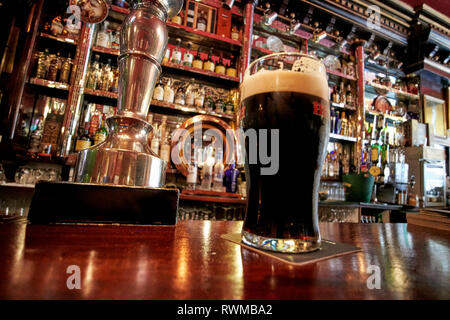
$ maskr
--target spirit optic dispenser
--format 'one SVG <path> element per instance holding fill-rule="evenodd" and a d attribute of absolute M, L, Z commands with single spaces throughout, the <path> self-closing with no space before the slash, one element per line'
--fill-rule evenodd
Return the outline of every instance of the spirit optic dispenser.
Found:
<path fill-rule="evenodd" d="M 119 71 L 118 111 L 116 116 L 108 118 L 109 134 L 104 142 L 79 152 L 75 169 L 75 182 L 150 187 L 159 187 L 164 186 L 166 162 L 153 153 L 147 142 L 147 137 L 153 127 L 145 120 L 151 101 L 154 87 L 161 73 L 161 64 L 168 41 L 168 34 L 166 26 L 167 19 L 177 15 L 183 4 L 183 0 L 134 0 L 129 14 L 125 19 L 121 27 L 120 44 Z"/>

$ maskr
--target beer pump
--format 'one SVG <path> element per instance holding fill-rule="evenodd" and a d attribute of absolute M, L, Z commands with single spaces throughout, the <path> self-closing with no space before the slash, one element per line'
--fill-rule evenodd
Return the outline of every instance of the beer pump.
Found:
<path fill-rule="evenodd" d="M 75 168 L 75 183 L 53 183 L 43 182 L 37 184 L 30 209 L 29 219 L 32 223 L 71 222 L 98 222 L 144 224 L 175 224 L 178 204 L 178 191 L 174 189 L 164 189 L 166 162 L 153 153 L 147 142 L 147 137 L 153 127 L 145 120 L 150 105 L 154 87 L 161 73 L 161 64 L 168 41 L 166 21 L 177 14 L 182 8 L 183 0 L 133 0 L 130 10 L 121 27 L 119 65 L 119 85 L 117 114 L 107 119 L 110 133 L 104 142 L 79 152 Z"/>

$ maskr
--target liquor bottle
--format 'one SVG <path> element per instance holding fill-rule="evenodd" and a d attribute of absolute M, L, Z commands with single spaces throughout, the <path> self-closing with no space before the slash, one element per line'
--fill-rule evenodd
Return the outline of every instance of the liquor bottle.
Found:
<path fill-rule="evenodd" d="M 112 82 L 111 63 L 111 59 L 108 59 L 107 63 L 103 65 L 103 66 L 100 77 L 101 77 L 101 80 L 99 88 L 103 91 L 109 91 Z"/>
<path fill-rule="evenodd" d="M 59 78 L 59 82 L 64 83 L 69 83 L 71 68 L 72 62 L 71 55 L 70 52 L 67 59 L 64 59 L 64 61 L 61 66 L 61 69 Z"/>
<path fill-rule="evenodd" d="M 97 34 L 96 46 L 104 47 L 109 48 L 110 46 L 110 37 L 108 31 L 107 33 L 107 28 L 109 23 L 108 21 L 104 21 L 103 24 L 99 25 L 101 26 L 100 29 Z"/>
<path fill-rule="evenodd" d="M 101 120 L 100 116 L 100 112 L 97 108 L 97 105 L 93 104 L 88 105 L 91 109 L 92 114 L 89 123 L 89 136 L 93 139 L 91 140 L 95 140 L 95 135 L 97 131 L 100 126 L 100 122 Z"/>
<path fill-rule="evenodd" d="M 340 85 L 339 93 L 340 97 L 340 103 L 341 103 L 345 104 L 346 100 L 346 96 L 345 91 L 344 82 L 341 82 Z"/>
<path fill-rule="evenodd" d="M 36 153 L 39 152 L 39 148 L 43 135 L 44 121 L 44 117 L 40 116 L 37 121 L 34 129 L 31 134 L 30 141 L 30 147 L 28 151 L 28 152 L 32 153 Z"/>
<path fill-rule="evenodd" d="M 340 135 L 347 136 L 348 134 L 348 121 L 347 121 L 345 112 L 342 112 L 341 115 L 341 126 Z"/>
<path fill-rule="evenodd" d="M 353 106 L 354 104 L 354 97 L 352 91 L 351 85 L 349 83 L 347 87 L 346 98 L 346 104 L 350 106 Z"/>
<path fill-rule="evenodd" d="M 58 70 L 59 60 L 59 51 L 57 55 L 52 54 L 51 57 L 47 75 L 47 80 L 54 81 L 56 81 L 59 69 Z"/>
<path fill-rule="evenodd" d="M 47 47 L 44 52 L 40 52 L 38 55 L 37 67 L 36 72 L 36 78 L 45 79 L 48 71 L 48 66 L 47 61 L 49 54 L 49 50 Z"/>
<path fill-rule="evenodd" d="M 240 36 L 238 27 L 234 25 L 233 27 L 232 25 L 231 34 L 231 39 L 237 41 L 239 41 Z"/>
<path fill-rule="evenodd" d="M 215 65 L 212 59 L 213 48 L 210 48 L 210 49 L 207 61 L 205 62 L 204 62 L 203 66 L 204 70 L 206 70 L 214 72 L 215 68 Z"/>
<path fill-rule="evenodd" d="M 179 86 L 175 95 L 175 99 L 174 101 L 176 104 L 185 105 L 185 96 L 184 89 L 181 85 L 180 88 Z"/>
<path fill-rule="evenodd" d="M 333 87 L 332 100 L 332 101 L 336 103 L 340 103 L 340 97 L 338 89 L 336 85 Z"/>
<path fill-rule="evenodd" d="M 230 94 L 225 104 L 226 112 L 228 114 L 233 114 L 234 108 L 234 104 L 233 99 L 231 94 Z"/>
<path fill-rule="evenodd" d="M 87 84 L 86 82 L 86 87 L 90 89 L 95 90 L 97 89 L 97 80 L 99 65 L 99 55 L 95 55 L 94 60 L 94 61 L 91 66 L 88 75 Z"/>
<path fill-rule="evenodd" d="M 91 146 L 91 139 L 89 138 L 88 131 L 89 130 L 80 128 L 80 133 L 76 141 L 75 148 L 75 152 L 88 148 Z"/>
<path fill-rule="evenodd" d="M 215 112 L 218 113 L 223 113 L 224 111 L 224 103 L 221 97 L 219 97 L 214 103 L 215 108 Z"/>
<path fill-rule="evenodd" d="M 188 171 L 186 179 L 187 185 L 186 189 L 191 190 L 195 190 L 197 186 L 197 178 L 198 166 L 195 155 L 194 157 L 194 159 L 188 166 Z"/>
<path fill-rule="evenodd" d="M 206 17 L 206 13 L 202 10 L 197 20 L 197 24 L 196 29 L 200 30 L 201 31 L 205 31 L 206 33 L 207 22 Z"/>
<path fill-rule="evenodd" d="M 223 156 L 223 151 L 220 147 L 216 149 L 215 160 L 214 171 L 213 184 L 213 188 L 212 186 L 213 191 L 219 192 L 223 192 L 224 187 L 223 186 L 224 171 Z"/>
<path fill-rule="evenodd" d="M 215 72 L 221 74 L 225 74 L 226 69 L 225 68 L 223 61 L 223 59 L 222 52 L 220 55 L 219 62 L 216 66 L 215 68 Z"/>
<path fill-rule="evenodd" d="M 370 161 L 371 161 L 373 165 L 377 165 L 379 161 L 380 153 L 381 149 L 381 145 L 377 139 L 372 145 L 371 148 L 371 156 Z"/>
<path fill-rule="evenodd" d="M 205 96 L 204 91 L 205 90 L 201 87 L 200 87 L 196 90 L 194 103 L 196 108 L 201 109 L 203 109 L 204 105 Z"/>
<path fill-rule="evenodd" d="M 211 112 L 213 110 L 215 103 L 213 98 L 211 92 L 208 92 L 208 93 L 205 99 L 204 104 L 204 108 L 207 112 Z"/>
<path fill-rule="evenodd" d="M 231 55 L 230 62 L 229 66 L 226 71 L 226 75 L 230 76 L 235 77 L 237 76 L 236 63 L 235 57 Z"/>
<path fill-rule="evenodd" d="M 165 52 L 165 55 L 162 62 L 164 64 L 168 62 L 170 58 L 170 52 L 171 52 L 169 47 L 168 46 Z"/>
<path fill-rule="evenodd" d="M 171 86 L 172 83 L 171 79 L 169 79 L 164 89 L 164 101 L 168 103 L 173 103 L 174 101 L 174 91 Z"/>
<path fill-rule="evenodd" d="M 341 122 L 340 113 L 339 111 L 335 111 L 335 124 L 334 133 L 336 134 L 340 134 L 341 128 Z"/>
<path fill-rule="evenodd" d="M 181 40 L 182 39 L 178 38 L 176 40 L 176 45 L 172 52 L 171 61 L 171 63 L 178 64 L 182 63 L 181 62 L 182 57 L 182 53 L 180 48 Z"/>
<path fill-rule="evenodd" d="M 167 121 L 167 116 L 162 116 L 161 123 L 159 127 L 159 139 L 161 140 L 162 137 L 165 137 L 166 133 Z"/>
<path fill-rule="evenodd" d="M 194 68 L 203 69 L 203 60 L 201 58 L 201 48 L 198 48 L 198 50 L 193 62 L 193 66 Z"/>
<path fill-rule="evenodd" d="M 233 193 L 235 193 L 237 189 L 237 179 L 239 175 L 239 170 L 235 168 L 235 164 L 234 160 L 233 160 L 228 169 L 225 171 L 224 176 L 224 184 L 226 188 L 226 192 Z"/>
<path fill-rule="evenodd" d="M 162 82 L 162 79 L 160 78 L 158 83 L 154 90 L 153 97 L 153 99 L 159 101 L 163 101 L 164 99 L 164 86 Z"/>
<path fill-rule="evenodd" d="M 195 98 L 196 90 L 194 82 L 194 79 L 191 79 L 188 86 L 186 90 L 185 103 L 188 106 L 194 106 L 195 102 Z"/>
<path fill-rule="evenodd" d="M 111 48 L 114 49 L 120 49 L 120 32 L 116 31 L 111 36 Z"/>
<path fill-rule="evenodd" d="M 160 158 L 166 161 L 168 166 L 170 163 L 170 152 L 171 150 L 169 142 L 169 132 L 166 132 L 164 137 L 163 142 L 160 149 Z"/>
<path fill-rule="evenodd" d="M 212 156 L 208 156 L 203 164 L 202 171 L 202 179 L 200 189 L 208 191 L 211 190 L 212 178 L 212 172 L 214 164 L 214 159 Z"/>
<path fill-rule="evenodd" d="M 383 142 L 381 148 L 381 161 L 382 165 L 387 165 L 389 162 L 389 152 L 390 148 L 389 143 L 389 133 L 386 128 L 385 134 L 384 135 L 384 139 L 381 141 Z"/>
<path fill-rule="evenodd" d="M 106 117 L 107 116 L 103 115 L 101 124 L 97 131 L 96 130 L 94 141 L 94 145 L 96 145 L 106 140 L 107 134 L 108 134 L 107 130 L 105 126 L 106 122 Z"/>
<path fill-rule="evenodd" d="M 335 110 L 333 106 L 331 106 L 330 111 L 330 133 L 336 133 L 334 132 L 335 128 L 335 124 L 336 120 Z"/>
<path fill-rule="evenodd" d="M 161 131 L 155 126 L 154 129 L 153 138 L 151 142 L 151 150 L 158 156 L 159 156 L 160 138 Z"/>
<path fill-rule="evenodd" d="M 192 46 L 192 42 L 188 42 L 187 47 L 187 49 L 184 54 L 183 61 L 183 65 L 187 66 L 192 67 L 193 61 L 193 55 L 191 51 Z"/>

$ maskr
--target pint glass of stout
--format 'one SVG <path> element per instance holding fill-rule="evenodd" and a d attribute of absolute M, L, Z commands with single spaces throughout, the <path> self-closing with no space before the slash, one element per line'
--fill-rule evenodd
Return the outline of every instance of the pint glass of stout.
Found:
<path fill-rule="evenodd" d="M 248 206 L 242 232 L 242 240 L 245 244 L 259 248 L 278 252 L 295 253 L 315 251 L 320 248 L 321 240 L 318 222 L 318 193 L 322 164 L 324 160 L 329 137 L 329 92 L 325 66 L 316 58 L 299 53 L 278 53 L 263 57 L 253 62 L 246 71 L 240 88 L 241 94 L 241 127 L 245 141 L 245 164 L 247 187 Z M 265 175 L 263 168 L 268 164 L 261 162 L 260 151 L 268 153 L 273 152 L 270 156 L 273 162 L 278 160 L 278 170 Z M 258 155 L 251 154 L 257 149 Z M 260 134 L 266 130 L 265 137 Z"/>

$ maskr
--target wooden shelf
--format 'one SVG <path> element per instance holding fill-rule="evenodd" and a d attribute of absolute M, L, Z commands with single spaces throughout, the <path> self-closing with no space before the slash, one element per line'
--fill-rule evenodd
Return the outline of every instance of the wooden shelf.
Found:
<path fill-rule="evenodd" d="M 233 114 L 211 112 L 207 112 L 206 110 L 199 110 L 195 107 L 185 106 L 173 103 L 168 103 L 163 101 L 153 100 L 152 99 L 151 106 L 155 106 L 163 108 L 175 110 L 195 114 L 195 115 L 202 114 L 206 114 L 214 116 L 221 118 L 230 119 L 234 119 Z M 113 99 L 118 99 L 118 94 L 113 92 L 109 92 L 98 90 L 94 90 L 86 88 L 84 90 L 84 94 Z"/>
<path fill-rule="evenodd" d="M 402 91 L 389 87 L 379 84 L 366 81 L 366 91 L 367 91 L 374 94 L 380 95 L 384 95 L 389 98 L 395 99 L 402 98 L 410 100 L 419 100 L 419 95 L 406 92 Z"/>
<path fill-rule="evenodd" d="M 353 112 L 357 111 L 357 108 L 352 106 L 347 105 L 343 103 L 339 103 L 331 102 L 330 105 L 336 108 L 343 109 L 341 110 Z"/>
<path fill-rule="evenodd" d="M 42 31 L 39 35 L 44 38 L 55 40 L 60 42 L 75 45 L 77 45 L 78 41 L 79 40 L 72 37 L 64 36 L 62 35 L 56 36 L 43 32 Z"/>
<path fill-rule="evenodd" d="M 212 33 L 203 31 L 193 28 L 168 21 L 167 23 L 169 33 L 171 32 L 180 36 L 186 39 L 193 35 L 197 35 L 205 38 L 219 42 L 225 43 L 236 47 L 235 50 L 243 46 L 240 41 L 235 40 Z"/>
<path fill-rule="evenodd" d="M 182 70 L 189 73 L 202 75 L 214 79 L 218 79 L 225 80 L 237 86 L 239 84 L 240 80 L 238 77 L 234 77 L 206 70 L 196 68 L 182 65 L 180 64 L 175 64 L 170 62 L 166 62 L 162 64 L 164 69 L 164 67 L 170 69 Z"/>
<path fill-rule="evenodd" d="M 380 112 L 372 111 L 366 111 L 366 115 L 367 114 L 374 116 L 378 116 L 382 115 L 384 117 L 388 119 L 390 119 L 394 121 L 401 122 L 405 122 L 407 120 L 406 117 L 402 117 L 385 114 Z"/>
<path fill-rule="evenodd" d="M 55 81 L 51 81 L 43 79 L 32 77 L 29 81 L 30 84 L 51 88 L 63 90 L 68 90 L 69 88 L 69 84 L 57 82 Z"/>
<path fill-rule="evenodd" d="M 172 109 L 180 111 L 187 112 L 195 114 L 205 114 L 214 116 L 227 119 L 233 119 L 233 114 L 221 113 L 217 113 L 213 111 L 212 112 L 208 112 L 205 110 L 198 110 L 198 109 L 194 107 L 184 106 L 173 103 L 168 103 L 163 101 L 153 100 L 152 99 L 151 106 L 156 106 L 164 108 Z"/>
<path fill-rule="evenodd" d="M 103 53 L 112 55 L 119 56 L 120 52 L 120 50 L 118 49 L 109 48 L 97 46 L 92 46 L 92 51 L 99 53 Z"/>
<path fill-rule="evenodd" d="M 92 95 L 95 96 L 104 97 L 112 99 L 117 99 L 118 97 L 118 93 L 105 91 L 97 90 L 93 90 L 88 88 L 84 88 L 84 94 Z"/>
<path fill-rule="evenodd" d="M 329 69 L 326 69 L 326 72 L 329 74 L 337 77 L 346 79 L 351 81 L 355 81 L 358 80 L 354 77 L 348 75 L 341 72 Z"/>
<path fill-rule="evenodd" d="M 355 137 L 344 136 L 342 135 L 330 133 L 330 135 L 329 133 L 330 141 L 340 141 L 353 142 L 353 143 L 357 141 L 357 138 Z"/>

